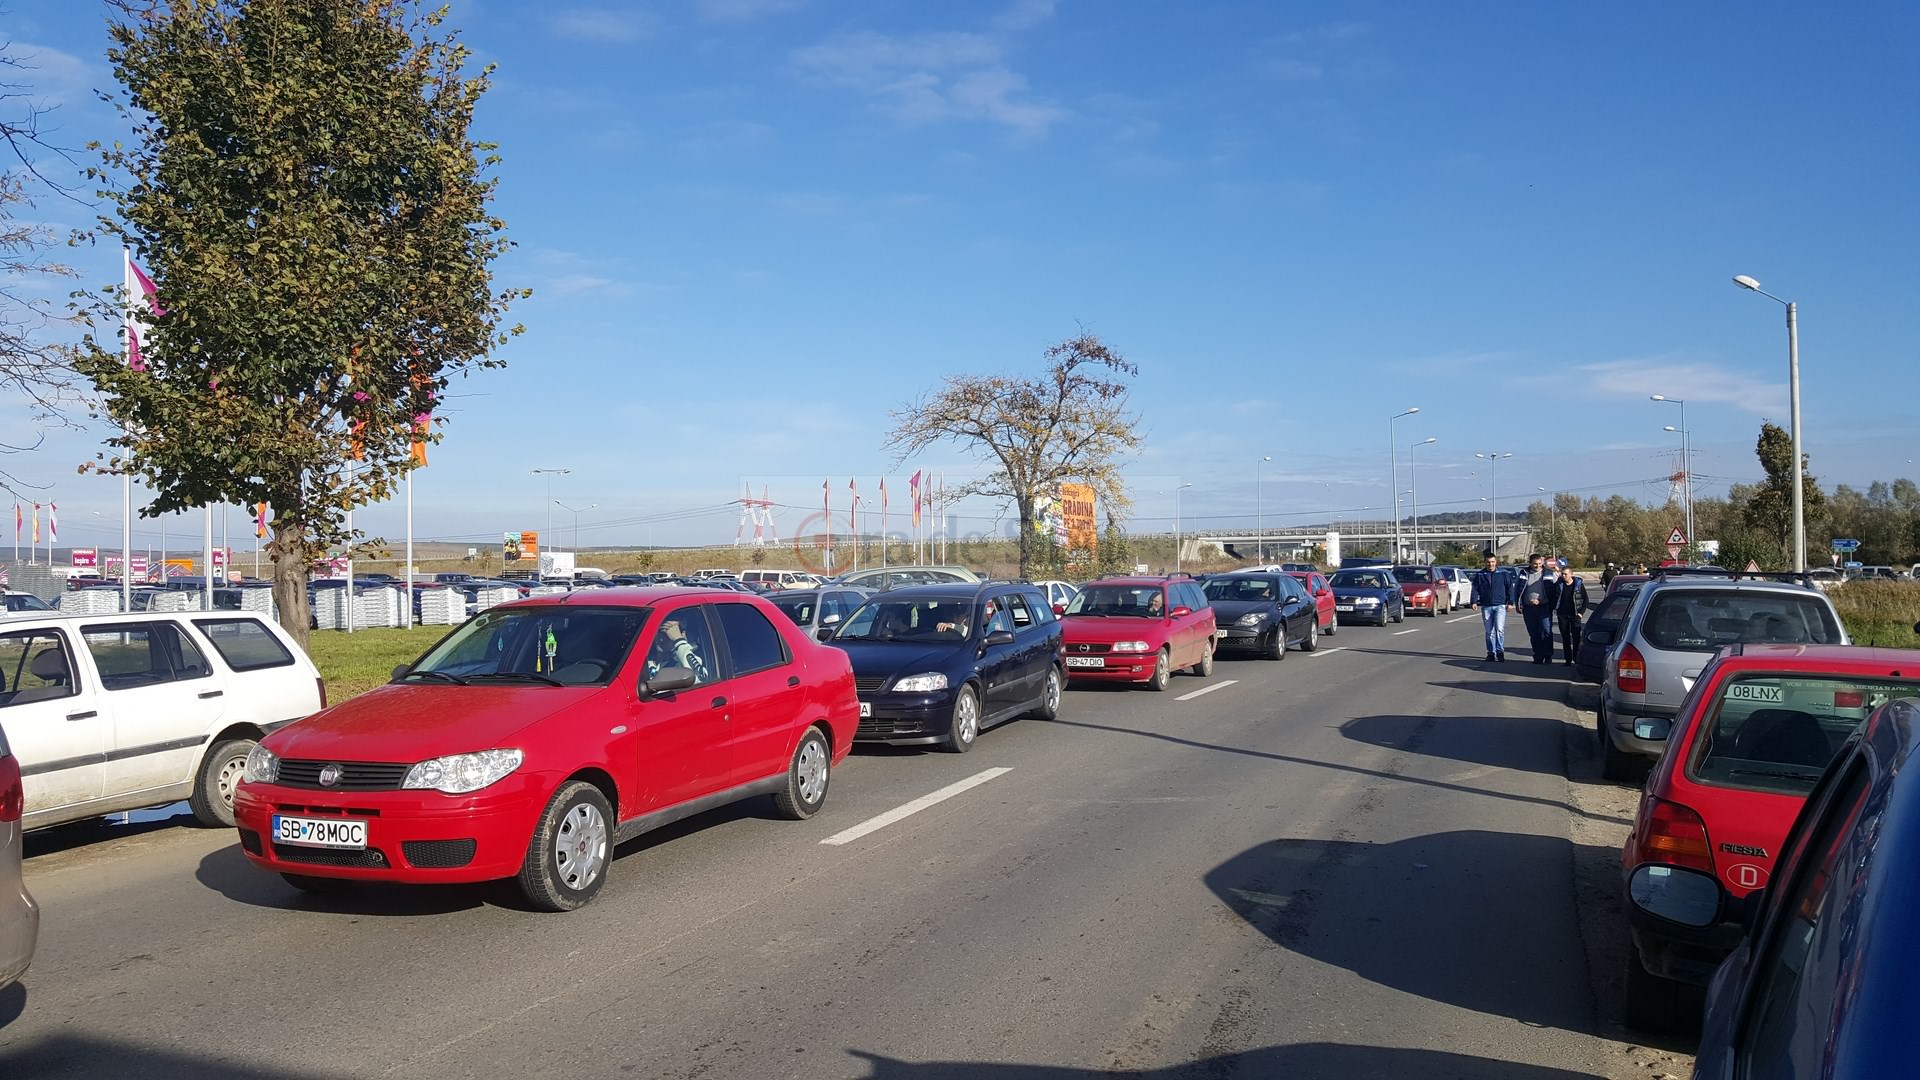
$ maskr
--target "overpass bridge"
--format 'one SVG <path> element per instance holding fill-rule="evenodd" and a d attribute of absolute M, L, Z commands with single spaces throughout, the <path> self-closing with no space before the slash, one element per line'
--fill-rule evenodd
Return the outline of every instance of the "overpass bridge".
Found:
<path fill-rule="evenodd" d="M 1395 535 L 1391 522 L 1360 522 L 1331 531 L 1294 527 L 1278 528 L 1260 533 L 1205 533 L 1182 539 L 1182 557 L 1197 558 L 1209 548 L 1219 551 L 1229 550 L 1258 561 L 1292 552 L 1304 553 L 1310 547 L 1327 543 L 1330 535 L 1336 535 L 1342 547 L 1381 542 L 1391 545 Z M 1524 556 L 1532 550 L 1532 530 L 1523 524 L 1503 521 L 1492 529 L 1484 526 L 1421 526 L 1417 538 L 1409 525 L 1401 525 L 1400 542 L 1409 549 L 1440 543 L 1457 543 L 1484 549 L 1491 535 L 1496 538 L 1495 549 L 1503 559 Z"/>

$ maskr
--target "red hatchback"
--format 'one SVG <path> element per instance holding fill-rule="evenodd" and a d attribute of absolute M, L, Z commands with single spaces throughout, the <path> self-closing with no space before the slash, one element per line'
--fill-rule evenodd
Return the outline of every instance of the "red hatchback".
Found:
<path fill-rule="evenodd" d="M 1714 876 L 1732 898 L 1741 898 L 1768 884 L 1779 849 L 1808 793 L 1845 742 L 1876 707 L 1892 699 L 1920 694 L 1920 651 L 1844 646 L 1747 644 L 1725 647 L 1699 673 L 1675 718 L 1637 718 L 1636 735 L 1669 743 L 1650 775 L 1621 861 L 1634 946 L 1627 972 L 1627 1021 L 1635 1027 L 1664 1031 L 1679 1021 L 1688 984 L 1703 985 L 1741 939 L 1743 928 L 1732 921 L 1695 929 L 1655 913 L 1674 910 L 1689 882 L 1672 868 L 1683 868 Z"/>
<path fill-rule="evenodd" d="M 812 640 L 768 602 L 748 594 L 686 588 L 590 590 L 492 607 L 459 627 L 387 685 L 274 731 L 252 753 L 234 800 L 240 840 L 247 857 L 305 890 L 326 890 L 355 880 L 446 883 L 515 878 L 531 906 L 567 911 L 589 902 L 605 882 L 614 846 L 642 832 L 734 800 L 770 793 L 782 817 L 809 818 L 825 803 L 831 767 L 845 759 L 858 725 L 859 708 L 847 655 Z"/>
<path fill-rule="evenodd" d="M 1423 613 L 1431 617 L 1452 612 L 1451 586 L 1431 565 L 1395 565 L 1392 571 L 1401 588 L 1407 613 Z"/>
<path fill-rule="evenodd" d="M 1214 613 L 1197 581 L 1183 577 L 1117 577 L 1086 583 L 1063 614 L 1064 660 L 1069 679 L 1144 684 L 1153 690 L 1165 690 L 1174 670 L 1186 668 L 1201 676 L 1212 674 L 1217 626 Z"/>
<path fill-rule="evenodd" d="M 1288 571 L 1289 575 L 1299 581 L 1313 600 L 1319 633 L 1331 636 L 1337 634 L 1338 626 L 1334 593 L 1325 576 L 1317 571 Z"/>

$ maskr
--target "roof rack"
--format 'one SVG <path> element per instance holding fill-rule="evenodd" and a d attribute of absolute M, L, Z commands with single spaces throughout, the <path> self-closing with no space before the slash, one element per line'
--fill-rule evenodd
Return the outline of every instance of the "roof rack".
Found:
<path fill-rule="evenodd" d="M 1726 568 L 1715 566 L 1660 566 L 1649 569 L 1649 578 L 1656 581 L 1668 578 L 1687 577 L 1706 577 L 1728 579 L 1736 577 L 1733 571 Z"/>
<path fill-rule="evenodd" d="M 1739 571 L 1732 575 L 1737 580 L 1763 580 L 1804 585 L 1814 587 L 1814 579 L 1810 571 Z"/>

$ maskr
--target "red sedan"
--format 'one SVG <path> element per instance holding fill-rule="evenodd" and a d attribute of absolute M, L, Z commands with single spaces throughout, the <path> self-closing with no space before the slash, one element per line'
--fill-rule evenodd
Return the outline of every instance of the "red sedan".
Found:
<path fill-rule="evenodd" d="M 1216 617 L 1198 583 L 1183 575 L 1175 578 L 1119 577 L 1087 583 L 1067 607 L 1063 617 L 1065 667 L 1070 679 L 1141 684 L 1155 691 L 1165 690 L 1173 673 L 1181 668 L 1206 677 L 1213 671 L 1216 639 Z"/>
<path fill-rule="evenodd" d="M 590 901 L 604 884 L 614 846 L 647 830 L 733 800 L 768 794 L 785 818 L 810 818 L 825 802 L 831 767 L 846 758 L 860 713 L 851 668 L 844 652 L 815 643 L 768 602 L 747 594 L 666 588 L 601 591 L 534 598 L 492 608 L 463 624 L 389 684 L 275 731 L 252 754 L 234 800 L 239 836 L 247 857 L 304 890 L 327 890 L 358 879 L 442 884 L 514 877 L 530 905 L 548 911 L 572 910 Z"/>
<path fill-rule="evenodd" d="M 1338 625 L 1334 593 L 1325 576 L 1318 571 L 1290 571 L 1289 574 L 1301 583 L 1313 600 L 1319 632 L 1329 636 L 1337 634 Z"/>

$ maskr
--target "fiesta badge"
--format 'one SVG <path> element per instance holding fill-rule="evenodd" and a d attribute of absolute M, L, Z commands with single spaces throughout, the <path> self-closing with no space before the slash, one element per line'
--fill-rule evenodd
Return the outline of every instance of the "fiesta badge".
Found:
<path fill-rule="evenodd" d="M 324 787 L 334 787 L 340 782 L 343 770 L 338 763 L 330 763 L 321 767 L 318 774 L 318 783 Z"/>

